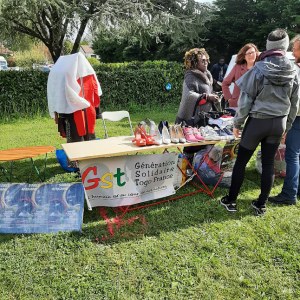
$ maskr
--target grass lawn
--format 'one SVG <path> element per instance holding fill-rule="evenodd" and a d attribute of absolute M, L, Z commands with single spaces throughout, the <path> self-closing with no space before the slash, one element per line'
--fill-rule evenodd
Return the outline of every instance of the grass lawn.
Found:
<path fill-rule="evenodd" d="M 300 299 L 300 229 L 299 205 L 291 207 L 276 207 L 269 204 L 267 214 L 262 217 L 256 217 L 250 207 L 251 200 L 258 198 L 260 177 L 255 170 L 253 158 L 249 164 L 246 174 L 246 178 L 239 199 L 239 211 L 234 214 L 227 213 L 218 203 L 221 196 L 225 194 L 226 190 L 218 188 L 213 199 L 201 194 L 189 197 L 170 203 L 130 213 L 128 217 L 139 215 L 145 217 L 146 225 L 138 220 L 131 225 L 122 227 L 113 239 L 101 240 L 107 233 L 105 222 L 100 217 L 96 209 L 91 211 L 85 210 L 82 233 L 37 234 L 25 235 L 0 235 L 0 299 L 184 299 Z M 48 118 L 37 118 L 30 120 L 22 120 L 0 123 L 0 149 L 5 149 L 33 145 L 53 145 L 58 148 L 66 141 L 59 137 L 54 121 Z M 74 175 L 65 173 L 57 163 L 53 153 L 49 156 L 46 180 L 50 182 L 66 182 L 79 181 Z M 165 111 L 140 112 L 131 115 L 133 124 L 146 117 L 159 121 L 167 119 L 171 123 L 175 119 L 176 109 L 164 109 Z M 16 166 L 14 182 L 26 180 L 30 165 L 28 161 L 20 161 Z M 126 123 L 111 128 L 112 135 L 128 135 Z M 282 185 L 282 179 L 276 179 L 272 193 L 277 195 Z M 97 132 L 98 136 L 103 136 L 102 124 L 98 119 Z M 42 156 L 35 160 L 38 165 L 42 165 Z M 186 186 L 182 192 L 193 190 L 192 186 Z M 6 181 L 1 176 L 0 181 Z"/>

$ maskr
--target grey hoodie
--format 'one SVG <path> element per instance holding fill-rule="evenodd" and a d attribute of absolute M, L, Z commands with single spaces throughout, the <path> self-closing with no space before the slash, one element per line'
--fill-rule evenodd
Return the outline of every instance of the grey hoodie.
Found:
<path fill-rule="evenodd" d="M 238 109 L 234 121 L 234 127 L 239 128 L 243 125 L 248 115 L 254 118 L 272 118 L 282 116 L 288 116 L 286 130 L 289 130 L 297 114 L 299 105 L 299 85 L 298 78 L 294 64 L 287 58 L 284 56 L 270 56 L 261 61 L 257 62 L 254 67 L 242 76 L 236 83 L 239 87 L 241 91 L 240 98 L 238 104 Z"/>

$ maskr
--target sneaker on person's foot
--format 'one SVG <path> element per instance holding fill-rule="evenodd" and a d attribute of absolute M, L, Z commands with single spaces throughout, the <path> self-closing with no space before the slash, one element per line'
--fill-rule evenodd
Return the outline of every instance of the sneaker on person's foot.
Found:
<path fill-rule="evenodd" d="M 224 206 L 225 207 L 227 211 L 232 212 L 236 212 L 237 210 L 236 202 L 233 202 L 229 201 L 229 198 L 227 194 L 226 196 L 222 197 L 221 201 L 220 199 L 220 204 Z"/>
<path fill-rule="evenodd" d="M 292 200 L 285 198 L 279 194 L 276 196 L 270 197 L 269 196 L 268 201 L 274 204 L 290 205 L 294 205 L 296 204 L 296 200 Z"/>
<path fill-rule="evenodd" d="M 265 204 L 263 205 L 258 205 L 258 201 L 252 201 L 251 205 L 254 209 L 257 215 L 260 216 L 265 214 L 266 210 L 266 206 Z"/>

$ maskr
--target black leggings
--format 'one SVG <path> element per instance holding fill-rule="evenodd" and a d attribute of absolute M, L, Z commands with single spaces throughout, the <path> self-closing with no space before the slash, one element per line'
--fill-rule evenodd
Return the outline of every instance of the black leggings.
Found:
<path fill-rule="evenodd" d="M 261 187 L 261 192 L 259 198 L 258 197 L 259 203 L 257 204 L 261 205 L 265 204 L 269 196 L 274 180 L 274 160 L 277 149 L 280 144 L 272 144 L 261 141 L 262 164 Z M 242 184 L 244 179 L 246 165 L 252 156 L 255 150 L 249 150 L 240 145 L 239 148 L 237 158 L 233 170 L 232 176 L 232 180 L 229 192 L 229 199 L 233 202 L 235 202 L 237 198 Z"/>
<path fill-rule="evenodd" d="M 286 117 L 281 118 L 263 119 L 264 120 L 259 119 L 249 118 L 245 127 L 239 148 L 236 161 L 233 169 L 231 186 L 229 192 L 229 199 L 233 202 L 235 202 L 237 198 L 244 179 L 246 165 L 249 161 L 259 143 L 261 143 L 262 164 L 261 187 L 261 192 L 258 201 L 258 205 L 262 205 L 265 204 L 269 196 L 274 180 L 274 161 L 276 152 L 280 143 L 281 137 L 285 130 Z M 264 123 L 262 127 L 262 123 Z"/>

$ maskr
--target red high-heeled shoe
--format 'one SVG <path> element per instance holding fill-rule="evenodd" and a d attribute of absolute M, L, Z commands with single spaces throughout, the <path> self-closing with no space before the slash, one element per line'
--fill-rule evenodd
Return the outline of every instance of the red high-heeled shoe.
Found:
<path fill-rule="evenodd" d="M 134 143 L 139 147 L 146 146 L 146 141 L 142 136 L 141 128 L 140 127 L 136 127 L 134 132 L 135 138 L 131 141 Z"/>
<path fill-rule="evenodd" d="M 142 126 L 139 126 L 139 127 L 141 131 L 141 135 L 144 140 L 145 138 L 146 144 L 147 145 L 159 145 L 158 141 L 156 141 L 154 136 L 150 135 L 148 135 L 146 131 L 144 126 L 140 125 Z"/>

